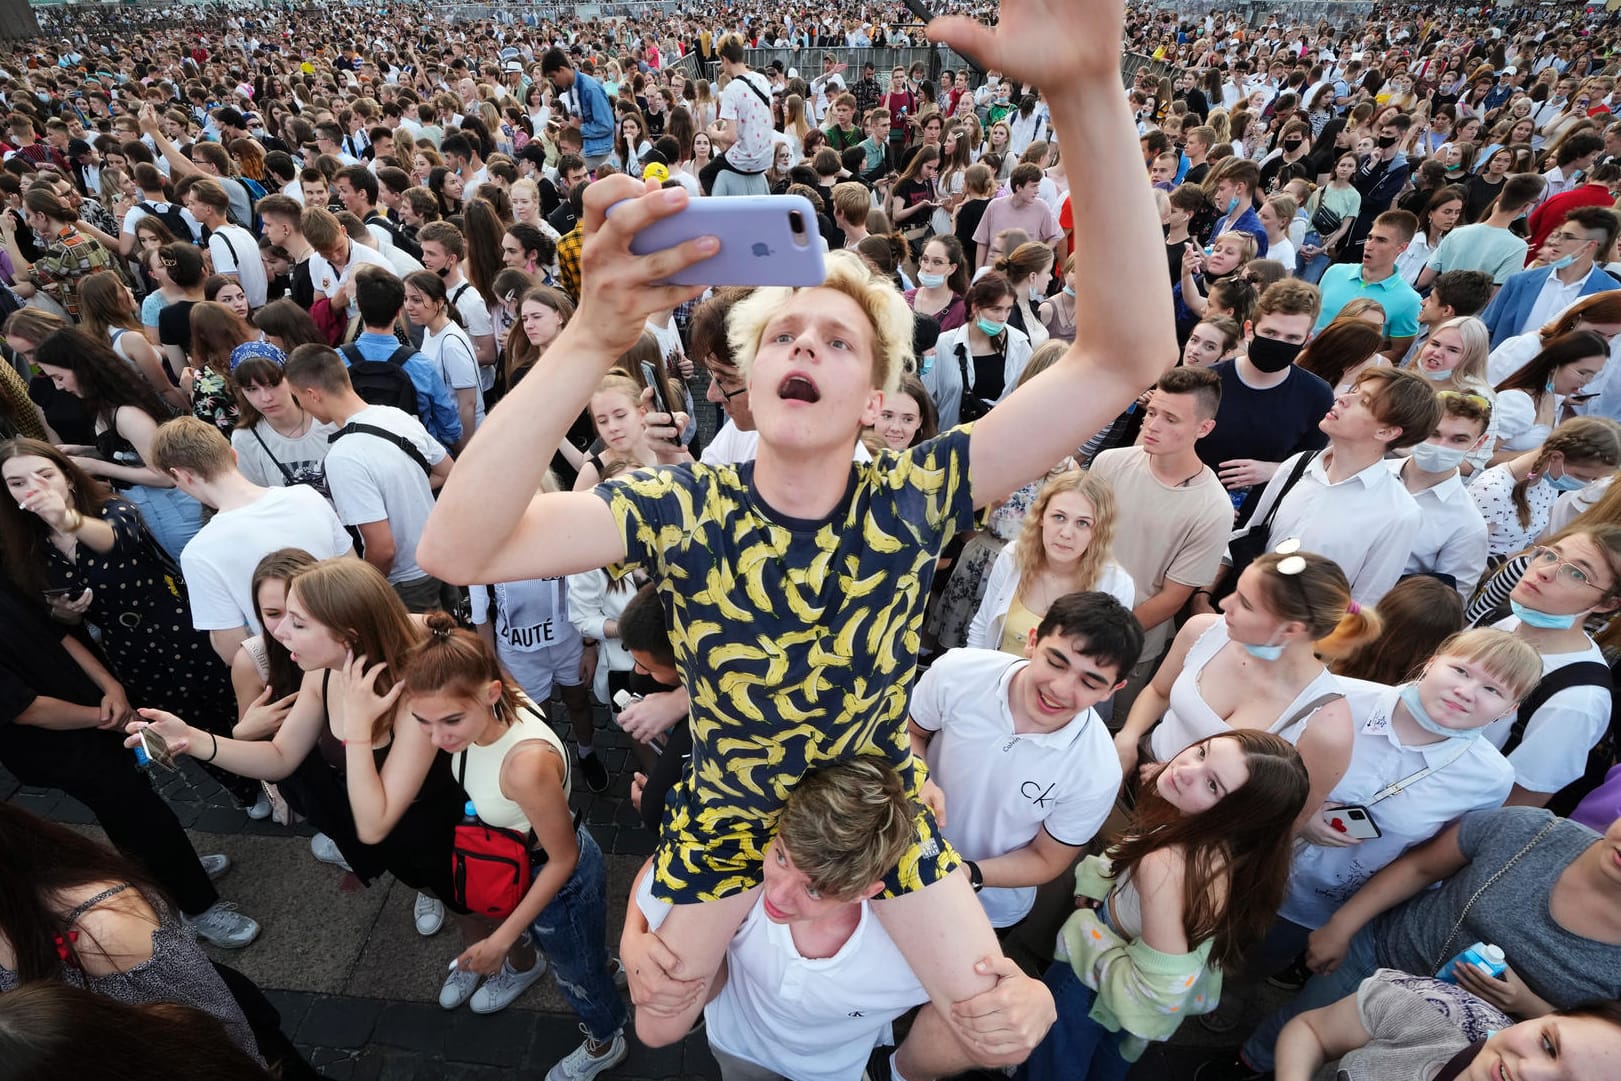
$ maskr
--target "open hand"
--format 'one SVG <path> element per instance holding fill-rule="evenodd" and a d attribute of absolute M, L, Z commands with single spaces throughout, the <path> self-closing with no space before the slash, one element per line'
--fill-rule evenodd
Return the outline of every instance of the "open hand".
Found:
<path fill-rule="evenodd" d="M 327 696 L 328 703 L 339 718 L 346 743 L 359 742 L 370 748 L 373 742 L 373 724 L 394 706 L 403 691 L 403 682 L 397 680 L 386 693 L 377 693 L 376 686 L 378 678 L 387 667 L 386 662 L 381 662 L 368 668 L 366 656 L 350 654 L 342 667 L 333 673 Z"/>

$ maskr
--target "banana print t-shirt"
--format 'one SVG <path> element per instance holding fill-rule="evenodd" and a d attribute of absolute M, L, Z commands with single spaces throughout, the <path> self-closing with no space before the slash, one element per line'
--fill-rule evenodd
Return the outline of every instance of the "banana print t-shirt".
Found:
<path fill-rule="evenodd" d="M 671 791 L 655 860 L 654 895 L 673 904 L 714 900 L 758 884 L 764 852 L 787 794 L 805 773 L 865 754 L 883 757 L 898 770 L 915 800 L 926 772 L 910 753 L 905 719 L 923 612 L 939 552 L 954 531 L 972 527 L 973 507 L 968 470 L 969 427 L 965 425 L 902 453 L 882 452 L 871 462 L 853 464 L 845 498 L 823 522 L 790 519 L 769 508 L 753 490 L 753 462 L 717 467 L 697 465 L 631 473 L 596 487 L 619 523 L 627 553 L 625 570 L 643 568 L 653 576 L 665 607 L 678 666 L 691 697 L 692 755 L 685 775 Z M 886 879 L 886 896 L 915 891 L 943 877 L 959 862 L 924 809 L 917 818 L 919 840 Z"/>

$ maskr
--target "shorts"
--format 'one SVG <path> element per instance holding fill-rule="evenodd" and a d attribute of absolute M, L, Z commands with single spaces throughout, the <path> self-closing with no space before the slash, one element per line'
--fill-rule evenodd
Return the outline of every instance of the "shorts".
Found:
<path fill-rule="evenodd" d="M 521 651 L 504 648 L 498 649 L 499 658 L 533 701 L 544 704 L 550 697 L 554 686 L 573 688 L 585 682 L 580 676 L 580 667 L 583 655 L 583 644 L 579 634 L 563 634 L 555 644 L 538 650 Z"/>

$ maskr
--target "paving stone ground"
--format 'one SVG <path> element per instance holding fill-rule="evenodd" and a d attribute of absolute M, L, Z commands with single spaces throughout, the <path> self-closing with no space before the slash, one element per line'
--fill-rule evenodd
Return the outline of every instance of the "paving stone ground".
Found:
<path fill-rule="evenodd" d="M 153 778 L 202 853 L 224 852 L 234 867 L 219 883 L 221 894 L 264 926 L 259 940 L 241 951 L 209 951 L 253 979 L 280 1010 L 283 1029 L 323 1076 L 341 1081 L 536 1081 L 581 1041 L 578 1023 L 548 974 L 507 1010 L 491 1016 L 441 1009 L 435 1001 L 449 961 L 461 951 L 460 938 L 451 922 L 429 939 L 416 934 L 412 917 L 413 891 L 387 877 L 368 887 L 310 856 L 308 824 L 285 826 L 248 819 L 218 784 L 188 760 L 179 774 L 158 772 Z M 610 943 L 616 940 L 632 878 L 654 843 L 628 800 L 633 763 L 625 736 L 599 715 L 599 746 L 613 781 L 608 791 L 596 796 L 579 785 L 573 800 L 606 855 L 608 871 Z M 720 1076 L 701 1033 L 672 1048 L 646 1049 L 629 1036 L 629 1057 L 603 1081 L 710 1081 Z M 1219 1046 L 1236 1042 L 1190 1023 L 1176 1046 L 1154 1049 L 1132 1073 L 1136 1081 L 1177 1081 Z M 24 787 L 0 768 L 0 797 L 43 816 L 100 835 L 88 808 L 57 791 Z"/>

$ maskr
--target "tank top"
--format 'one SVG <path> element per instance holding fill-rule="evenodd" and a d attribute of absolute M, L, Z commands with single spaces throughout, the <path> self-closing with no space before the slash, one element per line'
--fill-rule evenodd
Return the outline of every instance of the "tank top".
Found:
<path fill-rule="evenodd" d="M 521 698 L 513 722 L 496 742 L 487 746 L 472 745 L 452 757 L 452 770 L 484 823 L 498 828 L 527 831 L 533 828 L 522 808 L 501 792 L 500 775 L 503 762 L 508 752 L 523 741 L 537 740 L 547 743 L 557 751 L 565 766 L 564 789 L 566 798 L 570 793 L 572 775 L 571 760 L 562 743 L 546 719 L 529 699 Z"/>
<path fill-rule="evenodd" d="M 1201 739 L 1232 730 L 1230 725 L 1209 706 L 1198 688 L 1202 671 L 1230 640 L 1224 620 L 1218 620 L 1200 636 L 1189 650 L 1182 671 L 1173 684 L 1169 698 L 1169 707 L 1162 721 L 1151 733 L 1151 746 L 1157 761 L 1166 761 Z M 1302 708 L 1317 699 L 1336 694 L 1343 697 L 1343 687 L 1338 678 L 1325 669 L 1304 687 L 1266 730 L 1295 745 L 1317 709 L 1300 716 Z"/>
<path fill-rule="evenodd" d="M 999 651 L 1023 657 L 1030 631 L 1040 626 L 1042 617 L 1033 612 L 1015 595 L 1004 619 L 1002 636 L 998 646 Z"/>

